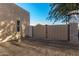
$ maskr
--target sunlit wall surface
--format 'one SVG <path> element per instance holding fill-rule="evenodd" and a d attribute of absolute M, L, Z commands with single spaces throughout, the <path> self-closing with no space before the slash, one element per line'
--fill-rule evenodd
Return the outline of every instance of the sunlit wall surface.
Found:
<path fill-rule="evenodd" d="M 11 4 L 6 3 L 2 3 L 2 5 L 0 2 L 0 40 L 6 39 L 6 38 L 16 32 L 17 32 L 17 20 L 21 21 L 20 22 L 20 31 L 22 36 L 23 36 L 27 35 L 29 24 L 30 24 L 29 19 L 29 12 L 26 11 L 15 4 L 9 3 Z"/>

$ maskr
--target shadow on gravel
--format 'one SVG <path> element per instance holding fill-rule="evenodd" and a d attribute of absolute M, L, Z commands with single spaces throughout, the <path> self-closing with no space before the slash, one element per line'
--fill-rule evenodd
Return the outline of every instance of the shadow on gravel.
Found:
<path fill-rule="evenodd" d="M 79 50 L 79 45 L 77 44 L 73 44 L 68 42 L 70 41 L 66 41 L 58 40 L 60 41 L 56 40 L 45 40 L 35 39 L 37 40 L 33 39 L 28 39 L 30 40 L 25 40 L 31 42 L 31 44 L 34 45 L 32 43 L 36 43 L 42 45 L 49 47 L 52 47 L 50 48 L 54 47 L 64 49 L 68 49 Z M 30 43 L 29 42 L 29 44 L 30 44 Z"/>

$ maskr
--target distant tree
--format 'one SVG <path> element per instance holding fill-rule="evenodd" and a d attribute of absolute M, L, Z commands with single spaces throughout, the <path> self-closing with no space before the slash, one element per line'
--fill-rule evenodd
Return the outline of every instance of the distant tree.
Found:
<path fill-rule="evenodd" d="M 56 21 L 68 22 L 71 14 L 68 13 L 75 10 L 79 10 L 79 4 L 77 3 L 53 3 L 49 5 L 50 7 L 49 15 L 48 15 L 47 19 L 51 21 L 53 20 L 54 22 L 52 23 L 58 22 Z"/>
<path fill-rule="evenodd" d="M 36 26 L 41 26 L 41 24 L 37 24 Z"/>

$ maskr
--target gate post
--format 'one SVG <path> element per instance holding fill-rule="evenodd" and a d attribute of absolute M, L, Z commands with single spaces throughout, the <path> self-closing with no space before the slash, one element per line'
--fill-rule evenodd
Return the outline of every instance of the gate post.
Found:
<path fill-rule="evenodd" d="M 68 24 L 70 25 L 70 43 L 79 43 L 78 40 L 78 23 L 72 23 Z"/>
<path fill-rule="evenodd" d="M 45 30 L 45 37 L 46 35 L 45 39 L 47 40 L 48 36 L 48 33 L 47 28 L 48 30 L 47 26 L 49 25 L 45 25 L 46 29 L 45 27 L 46 32 Z"/>

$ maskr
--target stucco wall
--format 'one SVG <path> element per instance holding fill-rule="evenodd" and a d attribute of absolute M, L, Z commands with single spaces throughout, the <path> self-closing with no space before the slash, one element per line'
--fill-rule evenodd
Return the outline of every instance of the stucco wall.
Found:
<path fill-rule="evenodd" d="M 79 42 L 78 37 L 78 23 L 70 23 L 70 41 L 71 43 L 75 43 Z"/>
<path fill-rule="evenodd" d="M 32 33 L 32 37 L 35 39 L 43 39 L 44 40 L 46 36 L 46 32 L 45 31 L 46 29 L 45 28 L 47 27 L 39 25 L 37 26 L 32 28 L 33 32 Z"/>
<path fill-rule="evenodd" d="M 66 25 L 51 25 L 53 26 L 48 26 L 47 31 L 48 29 L 48 40 L 67 40 L 68 38 L 68 26 Z"/>
<path fill-rule="evenodd" d="M 29 18 L 30 20 L 29 16 L 29 12 L 26 11 L 20 7 L 12 3 L 0 3 L 0 39 L 3 40 L 8 36 L 14 33 L 15 31 L 16 33 L 17 24 L 17 20 L 20 20 L 20 31 L 22 36 L 25 37 L 23 36 L 28 35 L 28 31 L 29 31 L 28 27 L 30 26 L 30 22 Z"/>
<path fill-rule="evenodd" d="M 72 42 L 78 42 L 78 24 L 76 23 L 71 23 L 67 25 L 46 25 L 48 26 L 44 25 L 39 25 L 31 27 L 32 29 L 31 28 L 32 33 L 31 31 L 32 35 L 31 33 L 32 38 L 38 40 L 36 39 L 41 40 L 41 39 L 44 40 L 66 40 Z"/>
<path fill-rule="evenodd" d="M 33 27 L 32 32 L 33 30 L 32 35 L 34 39 L 37 39 L 50 40 L 67 40 L 68 38 L 68 25 L 46 25 L 48 26 L 44 25 L 40 25 Z"/>

